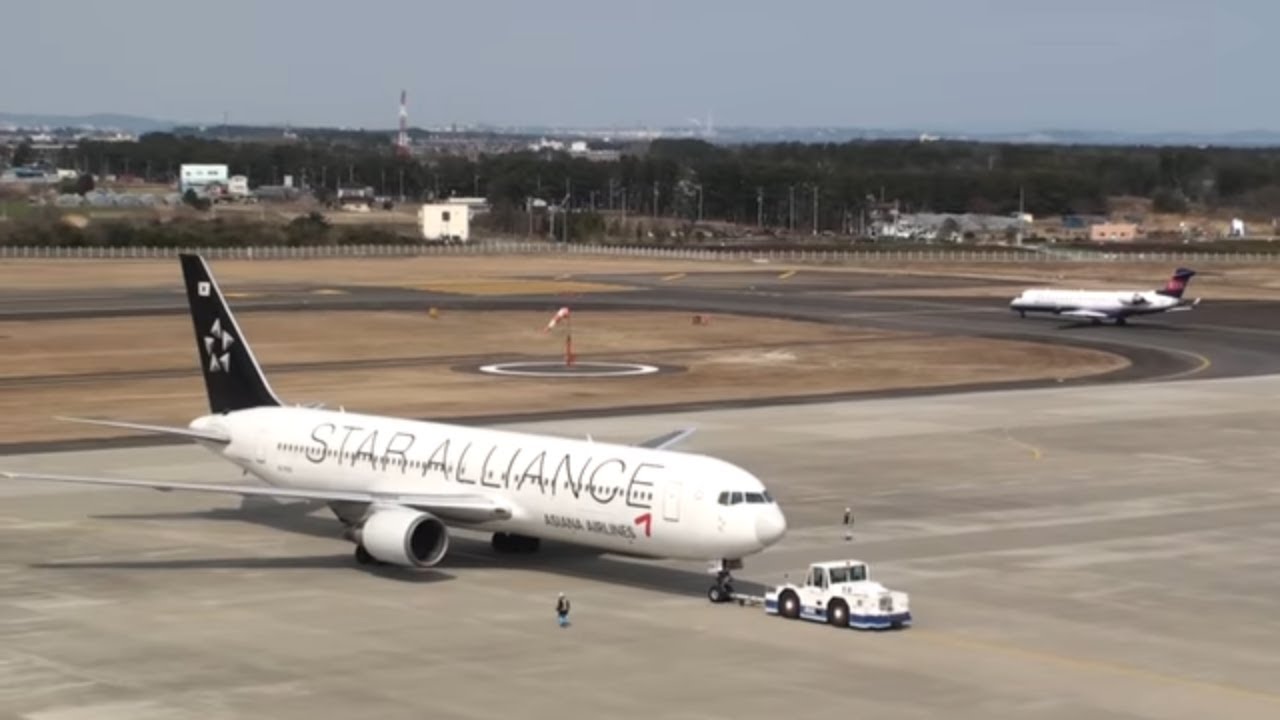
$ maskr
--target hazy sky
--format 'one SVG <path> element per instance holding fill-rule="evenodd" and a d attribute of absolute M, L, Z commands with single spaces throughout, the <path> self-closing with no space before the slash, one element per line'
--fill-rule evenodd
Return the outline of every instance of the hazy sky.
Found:
<path fill-rule="evenodd" d="M 121 112 L 181 121 L 220 122 L 225 111 L 233 122 L 394 126 L 400 88 L 408 89 L 412 124 L 462 123 L 610 125 L 679 125 L 712 112 L 717 125 L 827 125 L 954 130 L 1094 129 L 1215 131 L 1280 127 L 1280 91 L 1273 80 L 1280 64 L 1280 0 L 631 0 L 340 0 L 10 0 L 4 3 L 0 111 L 48 113 Z"/>

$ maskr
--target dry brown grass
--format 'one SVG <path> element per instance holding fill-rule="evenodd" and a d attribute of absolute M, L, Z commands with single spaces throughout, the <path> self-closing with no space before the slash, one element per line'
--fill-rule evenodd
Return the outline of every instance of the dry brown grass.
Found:
<path fill-rule="evenodd" d="M 608 359 L 681 365 L 686 372 L 624 379 L 557 379 L 499 378 L 457 371 L 442 359 L 463 355 L 498 360 L 530 355 L 556 360 L 564 347 L 560 333 L 544 334 L 545 314 L 528 312 L 444 312 L 436 320 L 421 312 L 244 313 L 240 321 L 277 390 L 290 402 L 321 402 L 354 410 L 417 417 L 462 416 L 797 395 L 1086 375 L 1122 368 L 1128 361 L 1110 354 L 1029 343 L 944 338 L 765 319 L 717 316 L 707 325 L 694 325 L 690 314 L 649 312 L 581 313 L 574 318 L 574 338 L 581 360 Z M 55 415 L 101 416 L 180 425 L 206 411 L 204 389 L 195 365 L 194 334 L 187 317 L 139 318 L 0 323 L 0 378 L 128 371 L 174 370 L 179 376 L 163 378 L 112 377 L 74 384 L 45 380 L 6 386 L 0 394 L 0 433 L 10 442 L 118 435 L 122 433 L 53 421 Z M 272 373 L 276 364 L 416 357 L 393 368 L 319 368 Z"/>
<path fill-rule="evenodd" d="M 211 264 L 223 289 L 246 289 L 266 283 L 308 282 L 330 284 L 415 287 L 445 281 L 514 278 L 522 276 L 559 277 L 590 273 L 637 273 L 760 269 L 753 262 L 730 263 L 573 256 L 511 256 L 438 256 L 251 261 L 214 259 Z M 94 288 L 154 288 L 181 290 L 181 274 L 176 260 L 0 260 L 0 288 L 39 291 Z M 771 265 L 770 270 L 782 270 L 785 266 Z"/>
<path fill-rule="evenodd" d="M 850 292 L 850 295 L 916 297 L 1013 297 L 1023 288 L 1017 286 L 992 285 L 983 281 L 999 280 L 1034 286 L 1091 289 L 1147 289 L 1162 287 L 1174 270 L 1174 265 L 1167 262 L 1049 262 L 1021 265 L 1005 264 L 915 262 L 897 267 L 865 266 L 856 272 L 951 276 L 972 279 L 973 283 L 967 287 L 870 290 Z M 1198 268 L 1190 264 L 1199 273 L 1192 281 L 1187 294 L 1207 300 L 1280 300 L 1280 263 L 1248 264 L 1214 264 Z"/>

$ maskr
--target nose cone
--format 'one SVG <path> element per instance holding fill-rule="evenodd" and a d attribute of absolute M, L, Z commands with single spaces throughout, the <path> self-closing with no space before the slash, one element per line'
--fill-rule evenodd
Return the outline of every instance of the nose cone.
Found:
<path fill-rule="evenodd" d="M 761 545 L 765 547 L 773 545 L 785 535 L 787 527 L 786 519 L 780 508 L 775 505 L 760 510 L 756 516 L 755 529 L 757 538 Z"/>

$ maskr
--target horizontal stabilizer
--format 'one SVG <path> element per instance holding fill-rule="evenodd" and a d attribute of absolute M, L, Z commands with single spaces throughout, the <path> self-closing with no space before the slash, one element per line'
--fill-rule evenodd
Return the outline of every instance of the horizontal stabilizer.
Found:
<path fill-rule="evenodd" d="M 667 449 L 683 441 L 692 435 L 696 430 L 696 428 L 683 428 L 665 434 L 639 443 L 638 447 L 642 447 L 652 449 Z"/>
<path fill-rule="evenodd" d="M 202 430 L 116 421 L 67 417 L 57 417 L 58 420 L 135 430 L 176 436 L 225 444 L 230 443 L 230 437 L 222 433 L 209 430 Z"/>
<path fill-rule="evenodd" d="M 267 486 L 230 484 L 178 483 L 162 481 L 28 473 L 0 471 L 0 477 L 22 480 L 61 482 L 94 485 L 145 488 L 161 491 L 182 491 L 233 494 L 247 497 L 251 496 L 401 505 L 427 511 L 446 518 L 466 522 L 479 522 L 510 517 L 512 513 L 510 508 L 484 496 L 460 494 L 408 494 L 346 491 L 303 488 L 284 488 Z"/>

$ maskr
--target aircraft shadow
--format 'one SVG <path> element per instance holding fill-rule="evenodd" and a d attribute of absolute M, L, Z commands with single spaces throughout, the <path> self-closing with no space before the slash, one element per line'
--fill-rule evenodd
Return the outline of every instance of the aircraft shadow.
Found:
<path fill-rule="evenodd" d="M 387 566 L 362 566 L 355 563 L 350 554 L 290 557 L 255 557 L 176 559 L 128 561 L 81 562 L 52 562 L 30 564 L 29 568 L 58 570 L 75 569 L 121 570 L 287 570 L 356 568 L 377 576 L 397 581 L 426 584 L 454 580 L 457 576 L 434 569 L 421 570 L 410 572 L 398 572 L 399 568 Z"/>
<path fill-rule="evenodd" d="M 163 569 L 323 569 L 358 568 L 380 577 L 413 582 L 430 582 L 455 578 L 448 571 L 474 569 L 521 569 L 558 575 L 570 579 L 593 581 L 683 596 L 703 596 L 713 580 L 709 574 L 660 565 L 655 562 L 621 560 L 594 548 L 545 540 L 535 554 L 498 554 L 487 541 L 454 534 L 450 537 L 450 550 L 439 566 L 428 570 L 380 566 L 362 566 L 355 563 L 350 553 L 309 557 L 259 558 L 228 558 L 87 563 L 51 563 L 31 566 L 36 568 Z M 306 536 L 335 540 L 349 547 L 341 538 L 341 524 L 329 514 L 323 502 L 282 502 L 269 499 L 250 498 L 237 507 L 173 513 L 96 514 L 95 519 L 124 520 L 211 520 L 241 522 Z M 763 594 L 764 585 L 735 577 L 735 590 L 751 594 Z M 322 509 L 324 514 L 311 514 Z"/>
<path fill-rule="evenodd" d="M 1088 321 L 1075 321 L 1063 323 L 1058 323 L 1057 328 L 1061 330 L 1074 330 L 1092 328 L 1106 328 L 1126 332 L 1173 332 L 1178 333 L 1185 332 L 1187 328 L 1172 324 L 1135 322 L 1131 320 L 1126 325 L 1118 326 L 1110 322 L 1106 322 L 1096 325 Z"/>

